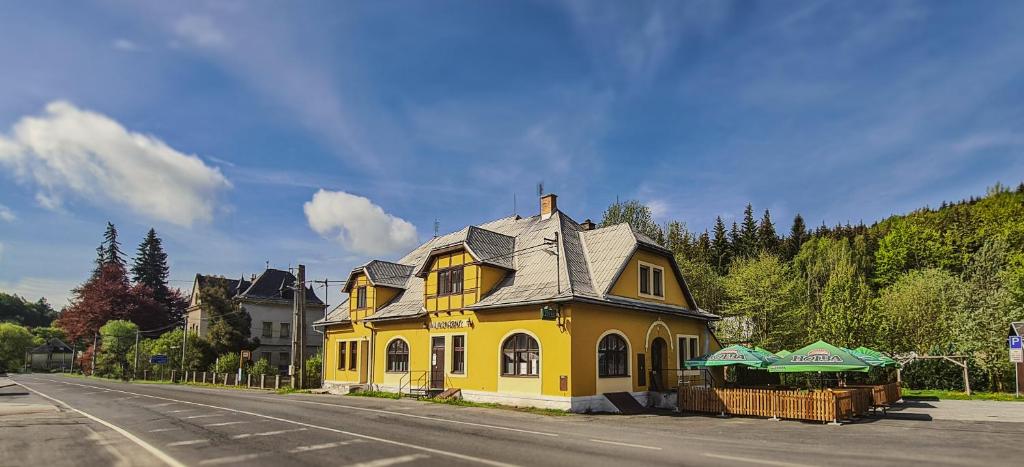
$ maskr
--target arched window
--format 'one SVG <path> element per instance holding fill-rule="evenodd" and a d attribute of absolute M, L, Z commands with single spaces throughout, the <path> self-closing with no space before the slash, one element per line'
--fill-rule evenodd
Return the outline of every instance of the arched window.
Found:
<path fill-rule="evenodd" d="M 509 376 L 538 376 L 540 363 L 539 358 L 539 346 L 536 340 L 532 337 L 524 333 L 517 333 L 507 338 L 502 345 L 503 360 L 502 371 L 502 375 Z"/>
<path fill-rule="evenodd" d="M 628 347 L 626 341 L 621 335 L 612 333 L 607 335 L 600 340 L 598 347 L 598 372 L 600 377 L 611 377 L 628 376 Z"/>
<path fill-rule="evenodd" d="M 386 365 L 388 372 L 408 372 L 409 346 L 403 339 L 395 339 L 389 343 L 387 348 Z"/>

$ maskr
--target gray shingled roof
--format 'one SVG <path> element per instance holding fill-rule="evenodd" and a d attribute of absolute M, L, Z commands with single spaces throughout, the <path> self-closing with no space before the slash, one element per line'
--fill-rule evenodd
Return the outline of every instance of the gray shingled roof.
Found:
<path fill-rule="evenodd" d="M 418 272 L 407 277 L 399 293 L 392 301 L 375 312 L 368 320 L 373 321 L 415 318 L 426 314 L 423 301 L 424 277 L 432 254 L 463 245 L 478 261 L 503 267 L 511 271 L 490 293 L 468 308 L 478 310 L 543 302 L 575 300 L 607 304 L 641 310 L 682 314 L 703 319 L 715 319 L 719 317 L 696 307 L 682 307 L 612 296 L 609 290 L 631 256 L 639 249 L 670 255 L 669 251 L 648 237 L 623 224 L 586 231 L 577 223 L 562 212 L 557 211 L 546 218 L 539 215 L 527 218 L 511 216 L 430 239 L 393 264 L 404 265 Z M 557 256 L 551 240 L 557 237 Z M 682 276 L 673 260 L 673 267 L 677 275 Z M 692 297 L 687 294 L 688 302 L 693 303 Z"/>
<path fill-rule="evenodd" d="M 259 275 L 246 290 L 235 297 L 241 299 L 265 300 L 292 301 L 294 296 L 293 287 L 297 279 L 291 272 L 274 269 L 267 269 Z M 311 288 L 305 288 L 307 305 L 323 305 L 323 303 Z"/>
<path fill-rule="evenodd" d="M 329 312 L 326 317 L 327 318 L 320 319 L 312 323 L 313 326 L 323 326 L 329 324 L 340 324 L 350 321 L 350 308 L 348 299 L 346 298 Z"/>

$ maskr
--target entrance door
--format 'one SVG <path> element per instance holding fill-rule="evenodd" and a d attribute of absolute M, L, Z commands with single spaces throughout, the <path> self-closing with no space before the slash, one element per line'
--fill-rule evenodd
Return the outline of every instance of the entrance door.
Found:
<path fill-rule="evenodd" d="M 442 336 L 432 337 L 431 367 L 430 384 L 430 389 L 444 390 L 445 343 L 445 338 Z"/>
<path fill-rule="evenodd" d="M 665 372 L 666 354 L 666 344 L 663 338 L 657 337 L 652 341 L 651 350 L 651 384 L 650 389 L 653 391 L 660 391 L 664 390 L 664 380 L 663 376 Z"/>

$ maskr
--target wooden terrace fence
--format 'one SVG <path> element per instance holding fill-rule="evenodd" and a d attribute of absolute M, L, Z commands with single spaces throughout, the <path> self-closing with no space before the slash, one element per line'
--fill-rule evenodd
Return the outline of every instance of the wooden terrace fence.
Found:
<path fill-rule="evenodd" d="M 839 390 L 807 391 L 792 391 L 767 389 L 682 387 L 678 392 L 680 410 L 684 411 L 746 415 L 829 422 L 836 422 L 857 415 L 865 414 L 871 405 L 872 391 L 866 388 L 846 388 Z"/>
<path fill-rule="evenodd" d="M 901 391 L 901 387 L 899 381 L 886 384 L 878 385 L 849 385 L 848 388 L 869 389 L 871 392 L 871 405 L 877 407 L 887 407 L 893 405 L 902 398 Z"/>

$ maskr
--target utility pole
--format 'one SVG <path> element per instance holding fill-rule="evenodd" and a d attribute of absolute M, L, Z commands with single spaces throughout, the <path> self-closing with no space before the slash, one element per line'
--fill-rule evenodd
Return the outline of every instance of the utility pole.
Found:
<path fill-rule="evenodd" d="M 139 332 L 138 328 L 136 332 L 135 345 L 134 365 L 133 368 L 133 380 L 137 379 L 137 369 L 139 361 Z"/>
<path fill-rule="evenodd" d="M 91 367 L 90 376 L 94 376 L 95 371 L 96 361 L 98 350 L 97 345 L 98 347 L 98 333 L 94 332 L 93 353 L 91 359 Z"/>
<path fill-rule="evenodd" d="M 305 353 L 305 266 L 300 263 L 297 268 L 297 273 L 293 296 L 293 321 L 292 344 L 292 366 L 291 379 L 292 387 L 296 389 L 300 389 L 304 387 L 305 379 L 305 371 L 304 367 Z"/>
<path fill-rule="evenodd" d="M 182 375 L 184 375 L 185 367 L 185 360 L 187 340 L 187 325 L 188 321 L 187 319 L 187 315 L 184 316 L 183 327 L 182 354 L 181 363 L 181 367 Z"/>

